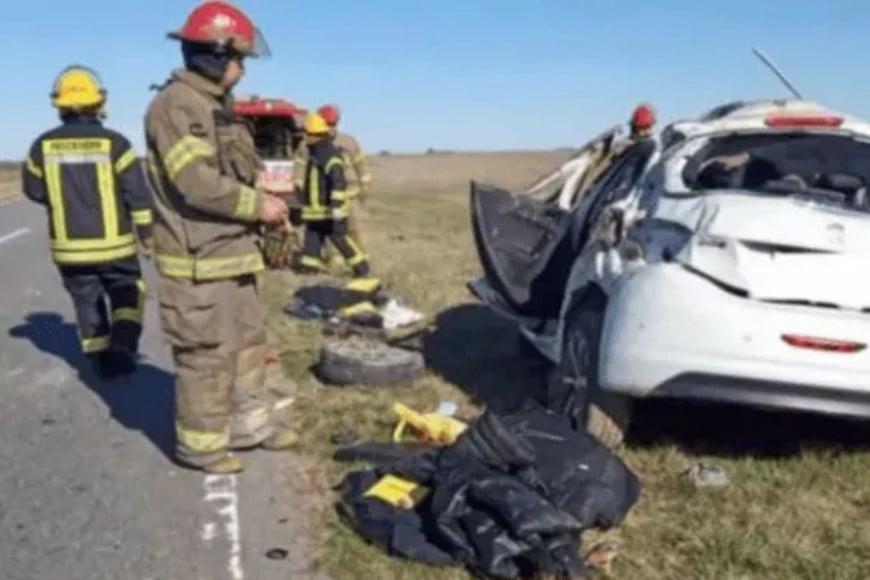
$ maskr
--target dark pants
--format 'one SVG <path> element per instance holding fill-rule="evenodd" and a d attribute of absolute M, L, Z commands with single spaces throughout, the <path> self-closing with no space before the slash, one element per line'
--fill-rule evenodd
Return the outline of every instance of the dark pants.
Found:
<path fill-rule="evenodd" d="M 340 220 L 329 220 L 307 221 L 303 243 L 303 251 L 301 259 L 301 266 L 319 269 L 323 267 L 321 256 L 323 246 L 328 239 L 332 243 L 352 269 L 356 276 L 367 276 L 369 272 L 369 264 L 365 255 L 353 238 L 349 235 L 347 219 Z"/>
<path fill-rule="evenodd" d="M 145 289 L 138 258 L 134 257 L 103 265 L 74 266 L 60 265 L 59 270 L 65 288 L 73 300 L 79 338 L 83 352 L 89 355 L 98 355 L 102 353 L 118 354 L 134 361 L 142 331 L 142 322 L 145 297 Z"/>

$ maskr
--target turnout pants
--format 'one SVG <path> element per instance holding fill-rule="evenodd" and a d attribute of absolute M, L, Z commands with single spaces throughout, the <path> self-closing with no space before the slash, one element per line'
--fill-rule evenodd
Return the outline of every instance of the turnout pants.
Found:
<path fill-rule="evenodd" d="M 142 330 L 142 321 L 145 297 L 145 287 L 138 258 L 135 256 L 107 264 L 80 266 L 58 265 L 65 289 L 73 300 L 78 334 L 83 352 L 88 355 L 96 355 L 108 351 L 122 352 L 132 357 L 137 353 Z"/>
<path fill-rule="evenodd" d="M 260 304 L 256 276 L 252 274 L 230 279 L 200 282 L 162 277 L 159 288 L 161 325 L 171 347 L 176 371 L 176 451 L 179 458 L 192 465 L 205 466 L 223 457 L 229 449 L 259 445 L 272 434 L 271 406 L 267 399 L 265 380 L 265 360 L 267 348 L 267 337 L 264 312 Z"/>
<path fill-rule="evenodd" d="M 335 247 L 353 271 L 356 276 L 367 276 L 369 272 L 369 265 L 367 257 L 349 232 L 347 219 L 327 220 L 307 221 L 303 242 L 303 250 L 300 265 L 317 269 L 323 268 L 322 251 L 327 240 Z"/>

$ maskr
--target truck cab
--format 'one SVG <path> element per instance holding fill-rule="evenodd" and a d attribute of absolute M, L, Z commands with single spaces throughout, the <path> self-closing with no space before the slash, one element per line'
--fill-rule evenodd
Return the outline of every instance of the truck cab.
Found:
<path fill-rule="evenodd" d="M 234 112 L 247 121 L 252 132 L 256 149 L 265 165 L 257 185 L 271 191 L 289 194 L 293 193 L 293 156 L 303 138 L 302 127 L 307 110 L 299 107 L 290 101 L 276 98 L 264 98 L 257 95 L 237 96 L 234 106 Z"/>

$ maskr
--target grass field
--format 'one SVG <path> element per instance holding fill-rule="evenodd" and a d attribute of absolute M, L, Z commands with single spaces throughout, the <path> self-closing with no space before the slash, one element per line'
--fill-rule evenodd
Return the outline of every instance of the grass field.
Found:
<path fill-rule="evenodd" d="M 390 405 L 397 400 L 426 411 L 444 399 L 456 401 L 464 412 L 508 401 L 540 386 L 544 367 L 519 355 L 516 329 L 473 301 L 464 284 L 480 273 L 469 229 L 467 179 L 474 177 L 510 186 L 529 181 L 566 156 L 561 153 L 470 154 L 372 157 L 378 191 L 363 221 L 374 270 L 392 290 L 432 317 L 435 327 L 420 345 L 431 369 L 420 383 L 384 389 L 333 388 L 320 385 L 308 374 L 322 340 L 318 326 L 289 319 L 279 310 L 295 289 L 314 280 L 283 272 L 267 273 L 264 293 L 272 314 L 270 321 L 286 378 L 278 378 L 276 386 L 294 394 L 306 468 L 302 475 L 310 489 L 310 502 L 318 511 L 319 563 L 337 579 L 429 580 L 469 578 L 463 571 L 432 569 L 389 559 L 343 527 L 332 513 L 332 488 L 347 467 L 330 461 L 332 434 L 349 427 L 368 437 L 385 440 L 393 425 Z M 613 567 L 614 578 L 651 579 L 754 579 L 759 578 L 868 579 L 870 570 L 870 427 L 823 417 L 765 413 L 730 407 L 691 407 L 674 403 L 642 404 L 622 455 L 642 477 L 643 495 L 623 526 L 604 535 L 623 545 Z M 732 483 L 722 489 L 695 489 L 683 481 L 680 473 L 701 460 L 725 467 Z M 589 544 L 601 538 L 590 533 Z"/>

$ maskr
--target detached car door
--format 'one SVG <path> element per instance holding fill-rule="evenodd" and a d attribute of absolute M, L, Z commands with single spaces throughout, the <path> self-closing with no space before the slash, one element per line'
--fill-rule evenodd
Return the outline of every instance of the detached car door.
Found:
<path fill-rule="evenodd" d="M 571 244 L 566 239 L 578 207 L 609 165 L 617 161 L 619 157 L 614 158 L 614 143 L 619 128 L 614 128 L 584 145 L 580 153 L 551 174 L 539 180 L 524 192 L 512 192 L 492 185 L 471 182 L 472 228 L 477 251 L 485 275 L 469 284 L 470 289 L 479 298 L 502 313 L 522 318 L 540 319 L 558 310 L 558 303 L 552 303 L 564 292 L 557 280 L 561 278 L 562 261 L 570 260 Z M 551 192 L 545 192 L 548 185 L 554 188 Z M 547 272 L 555 268 L 559 273 Z"/>

